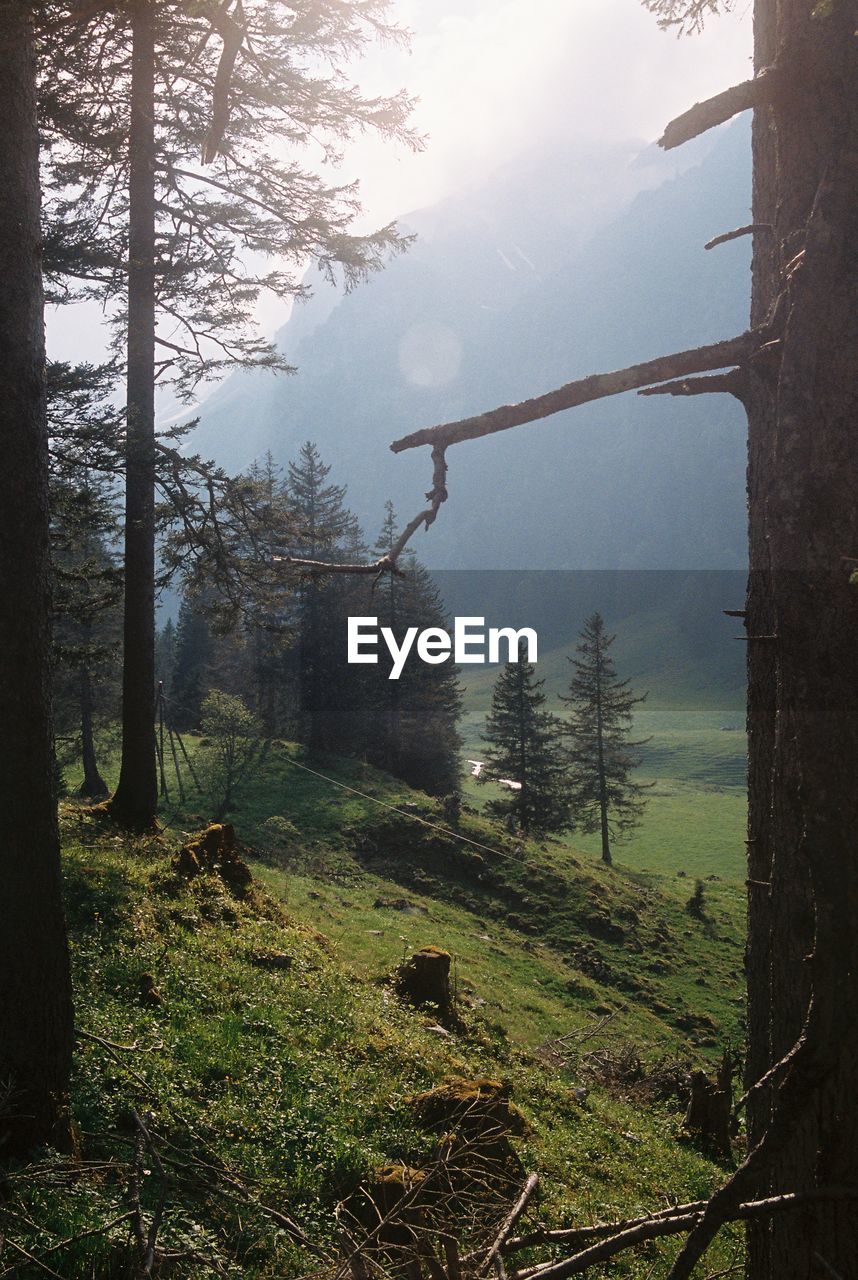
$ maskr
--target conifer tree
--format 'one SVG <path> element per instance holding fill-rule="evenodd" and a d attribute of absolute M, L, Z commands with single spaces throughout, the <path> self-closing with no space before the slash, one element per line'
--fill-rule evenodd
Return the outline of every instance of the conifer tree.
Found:
<path fill-rule="evenodd" d="M 66 756 L 81 758 L 84 774 L 79 794 L 90 799 L 102 799 L 109 793 L 97 763 L 95 740 L 96 725 L 115 718 L 120 657 L 122 574 L 116 556 L 119 531 L 116 474 L 119 468 L 120 415 L 110 400 L 115 375 L 112 367 L 49 362 L 46 374 L 49 445 L 55 674 L 53 685 L 54 715 L 58 741 L 66 740 Z"/>
<path fill-rule="evenodd" d="M 184 731 L 199 730 L 203 703 L 206 692 L 211 660 L 212 640 L 210 624 L 201 605 L 194 597 L 186 596 L 181 603 L 175 639 L 175 649 L 169 703 L 169 721 L 172 727 Z"/>
<path fill-rule="evenodd" d="M 507 664 L 497 678 L 483 738 L 489 745 L 482 777 L 508 780 L 520 784 L 502 799 L 493 800 L 487 806 L 490 812 L 516 820 L 524 834 L 542 834 L 561 830 L 568 824 L 568 805 L 564 792 L 565 769 L 556 718 L 545 710 L 544 680 L 536 680 L 534 666 L 525 660 L 524 644 L 519 647 L 518 662 Z"/>
<path fill-rule="evenodd" d="M 247 640 L 255 707 L 264 735 L 270 739 L 276 734 L 281 720 L 283 700 L 286 692 L 285 661 L 294 628 L 295 585 L 279 578 L 262 597 L 258 598 L 252 616 L 246 620 Z M 254 463 L 248 473 L 251 483 L 256 486 L 264 524 L 260 540 L 269 564 L 290 551 L 287 538 L 294 537 L 295 525 L 290 498 L 272 454 L 268 450 L 262 463 Z"/>
<path fill-rule="evenodd" d="M 348 689 L 349 670 L 345 665 L 346 620 L 351 602 L 364 592 L 363 585 L 339 576 L 323 579 L 310 575 L 299 584 L 296 617 L 297 643 L 294 656 L 297 668 L 298 734 L 311 750 L 347 750 L 353 728 L 344 712 Z M 293 554 L 302 558 L 340 563 L 366 554 L 355 518 L 345 505 L 346 488 L 328 481 L 331 467 L 323 461 L 315 444 L 308 441 L 302 447 L 298 459 L 288 465 L 286 489 L 297 534 Z"/>
<path fill-rule="evenodd" d="M 632 772 L 641 762 L 635 751 L 645 742 L 630 740 L 634 707 L 645 700 L 646 695 L 637 698 L 630 692 L 628 680 L 619 681 L 609 650 L 615 638 L 607 634 L 602 616 L 597 612 L 586 620 L 577 649 L 577 657 L 568 659 L 575 666 L 568 695 L 562 699 L 572 710 L 563 727 L 569 738 L 569 801 L 573 826 L 586 833 L 601 832 L 601 860 L 611 865 L 611 839 L 620 839 L 640 823 L 645 804 L 644 787 L 633 780 Z"/>
<path fill-rule="evenodd" d="M 62 4 L 43 5 L 43 112 L 52 198 L 48 260 L 64 282 L 77 278 L 82 294 L 112 305 L 119 299 L 117 344 L 125 353 L 127 387 L 125 569 L 122 768 L 111 810 L 129 828 L 152 825 L 157 804 L 153 721 L 155 568 L 156 380 L 190 397 L 197 383 L 233 363 L 289 369 L 280 352 L 259 337 L 253 322 L 254 304 L 263 289 L 287 299 L 304 293 L 300 278 L 309 259 L 350 285 L 367 275 L 401 244 L 393 225 L 361 237 L 349 231 L 359 207 L 354 186 L 331 186 L 293 158 L 309 139 L 322 142 L 329 162 L 354 132 L 370 130 L 417 145 L 404 123 L 411 105 L 403 95 L 369 99 L 343 77 L 340 65 L 375 39 L 402 36 L 386 20 L 386 0 L 320 0 L 296 6 L 280 0 L 243 0 L 232 13 L 232 4 L 189 4 L 160 0 L 130 0 L 129 4 L 95 3 L 69 17 Z M 277 260 L 273 271 L 258 267 L 265 260 Z"/>
<path fill-rule="evenodd" d="M 461 708 L 461 693 L 457 668 L 449 661 L 436 665 L 408 660 L 398 681 L 388 679 L 391 665 L 390 655 L 383 651 L 378 665 L 361 668 L 370 686 L 364 717 L 365 753 L 369 760 L 421 789 L 440 796 L 456 791 L 459 785 L 461 740 L 456 728 Z M 447 621 L 440 594 L 429 573 L 411 552 L 402 560 L 403 575 L 388 574 L 374 589 L 364 608 L 366 613 L 379 616 L 380 625 L 389 627 L 401 642 L 408 627 L 446 629 Z M 400 533 L 393 503 L 388 500 L 380 533 L 373 550 L 378 555 L 389 553 Z"/>
<path fill-rule="evenodd" d="M 172 690 L 172 681 L 176 658 L 176 645 L 177 641 L 176 628 L 172 618 L 168 618 L 162 629 L 158 633 L 156 639 L 156 679 L 163 687 L 164 693 L 169 701 Z"/>
<path fill-rule="evenodd" d="M 72 738 L 80 752 L 84 774 L 79 794 L 90 799 L 102 799 L 109 793 L 98 767 L 95 743 L 96 720 L 114 717 L 118 685 L 122 579 L 115 555 L 115 495 L 96 472 L 65 484 L 52 476 L 52 557 L 55 670 L 54 689 L 54 714 L 58 734 L 75 728 Z"/>

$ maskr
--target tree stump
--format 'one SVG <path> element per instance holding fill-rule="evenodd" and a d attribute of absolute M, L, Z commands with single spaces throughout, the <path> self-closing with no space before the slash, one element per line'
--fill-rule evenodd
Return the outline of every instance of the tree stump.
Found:
<path fill-rule="evenodd" d="M 417 952 L 399 966 L 395 973 L 394 984 L 398 993 L 412 1004 L 418 1007 L 429 1005 L 437 1006 L 441 1013 L 450 1013 L 452 1003 L 449 977 L 452 958 L 449 953 L 433 946 L 428 946 Z"/>

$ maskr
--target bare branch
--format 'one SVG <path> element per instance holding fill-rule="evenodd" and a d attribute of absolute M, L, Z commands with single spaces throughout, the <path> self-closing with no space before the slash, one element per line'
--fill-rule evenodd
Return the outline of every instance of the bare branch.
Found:
<path fill-rule="evenodd" d="M 721 234 L 708 241 L 704 246 L 705 250 L 710 250 L 720 245 L 742 237 L 771 229 L 771 224 L 764 223 L 746 225 Z"/>
<path fill-rule="evenodd" d="M 342 574 L 373 574 L 379 576 L 387 572 L 399 576 L 398 561 L 414 533 L 422 526 L 428 529 L 436 518 L 440 506 L 447 498 L 446 477 L 447 467 L 444 448 L 437 444 L 432 450 L 433 468 L 433 483 L 426 495 L 430 505 L 415 516 L 405 527 L 390 551 L 375 561 L 367 564 L 345 564 L 305 559 L 288 556 L 275 556 L 272 560 L 315 575 Z"/>
<path fill-rule="evenodd" d="M 717 393 L 728 393 L 743 401 L 746 390 L 746 382 L 743 371 L 737 368 L 724 373 L 678 380 L 640 389 L 637 394 L 641 396 L 669 395 L 675 397 L 683 397 Z"/>
<path fill-rule="evenodd" d="M 400 573 L 390 561 L 390 557 L 386 555 L 375 561 L 364 564 L 325 561 L 288 556 L 272 556 L 273 563 L 279 563 L 306 573 L 318 576 L 340 574 L 363 575 L 377 575 L 388 571 L 396 573 Z"/>
<path fill-rule="evenodd" d="M 587 1248 L 570 1258 L 518 1273 L 515 1280 L 565 1280 L 569 1276 L 581 1274 L 596 1264 L 606 1261 L 620 1253 L 639 1244 L 665 1236 L 682 1234 L 693 1229 L 700 1223 L 703 1210 L 699 1208 L 692 1212 L 670 1216 L 662 1215 L 638 1222 Z M 809 1203 L 831 1201 L 858 1200 L 858 1187 L 832 1187 L 812 1191 L 789 1193 L 740 1204 L 723 1222 L 754 1219 L 798 1208 Z"/>
<path fill-rule="evenodd" d="M 768 336 L 767 332 L 752 329 L 737 337 L 714 344 L 664 356 L 614 372 L 594 375 L 574 381 L 541 396 L 513 405 L 508 405 L 462 420 L 421 429 L 393 442 L 389 448 L 396 453 L 425 445 L 445 448 L 452 444 L 482 437 L 539 420 L 573 407 L 656 383 L 740 364 L 747 360 Z"/>
<path fill-rule="evenodd" d="M 491 1247 L 474 1273 L 478 1276 L 484 1275 L 488 1271 L 495 1259 L 499 1257 L 516 1223 L 521 1216 L 539 1183 L 538 1175 L 534 1173 L 529 1175 L 516 1202 L 505 1219 Z"/>
<path fill-rule="evenodd" d="M 557 1229 L 537 1229 L 523 1236 L 510 1239 L 505 1247 L 508 1253 L 520 1251 L 544 1244 L 562 1244 L 576 1248 L 632 1228 L 656 1221 L 702 1213 L 706 1206 L 706 1201 L 701 1200 L 673 1206 L 648 1214 L 609 1223 L 596 1223 L 582 1227 Z M 522 1272 L 520 1276 L 535 1275 L 551 1264 L 540 1264 Z"/>
<path fill-rule="evenodd" d="M 741 112 L 770 103 L 779 85 L 783 80 L 783 74 L 776 66 L 763 70 L 755 77 L 732 87 L 702 102 L 694 104 L 691 108 L 669 123 L 659 141 L 659 145 L 666 150 L 674 148 L 725 122 Z"/>

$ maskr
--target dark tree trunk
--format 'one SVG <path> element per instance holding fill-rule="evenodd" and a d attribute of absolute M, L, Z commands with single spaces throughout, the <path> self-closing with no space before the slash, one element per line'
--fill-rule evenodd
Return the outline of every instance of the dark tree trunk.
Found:
<path fill-rule="evenodd" d="M 48 480 L 44 385 L 43 307 L 40 256 L 38 148 L 30 6 L 19 0 L 0 0 L 0 169 L 4 188 L 0 207 L 0 431 L 4 452 L 0 478 L 0 645 L 4 672 L 0 684 L 0 903 L 0 1151 L 5 1156 L 44 1142 L 63 1144 L 69 1135 L 66 1102 L 72 1047 L 72 1009 L 65 925 L 62 908 L 50 705 L 48 559 Z"/>
<path fill-rule="evenodd" d="M 108 795 L 108 788 L 99 772 L 95 749 L 93 723 L 93 697 L 91 676 L 89 671 L 85 666 L 80 672 L 80 699 L 82 760 L 84 772 L 84 779 L 79 792 L 81 796 L 91 799 L 102 799 Z"/>
<path fill-rule="evenodd" d="M 124 648 L 122 691 L 122 761 L 118 786 L 110 807 L 115 819 L 129 828 L 145 829 L 154 823 L 157 806 L 157 786 L 154 717 L 155 677 L 155 637 L 154 604 L 155 560 L 154 474 L 155 284 L 154 6 L 151 0 L 137 0 L 132 10 L 132 76 L 130 133 L 127 404 Z"/>
<path fill-rule="evenodd" d="M 756 0 L 755 28 L 757 71 L 778 61 L 790 71 L 775 103 L 757 112 L 754 127 L 754 222 L 772 227 L 755 234 L 752 319 L 759 324 L 780 294 L 786 325 L 779 351 L 752 364 L 749 407 L 750 576 L 746 619 L 749 659 L 749 1084 L 778 1061 L 804 1033 L 804 1045 L 786 1091 L 768 1090 L 748 1110 L 752 1143 L 769 1131 L 774 1158 L 767 1161 L 762 1186 L 791 1191 L 858 1182 L 858 998 L 858 587 L 848 584 L 858 556 L 858 179 L 858 4 L 853 0 Z M 748 1275 L 755 1280 L 806 1280 L 826 1274 L 852 1275 L 858 1255 L 858 1217 L 851 1206 L 830 1204 L 780 1216 L 750 1229 Z"/>

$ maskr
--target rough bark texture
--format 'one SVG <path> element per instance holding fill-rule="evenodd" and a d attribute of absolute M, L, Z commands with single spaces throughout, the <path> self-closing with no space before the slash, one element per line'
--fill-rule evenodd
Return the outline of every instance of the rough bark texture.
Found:
<path fill-rule="evenodd" d="M 19 0 L 0 0 L 0 171 L 4 187 L 0 210 L 0 433 L 4 460 L 0 474 L 0 641 L 4 676 L 0 681 L 0 905 L 0 1151 L 4 1156 L 46 1141 L 61 1143 L 68 1133 L 65 1104 L 72 1048 L 72 1013 L 65 926 L 62 909 L 50 710 L 48 559 L 47 442 L 45 417 L 43 312 L 40 255 L 38 154 L 30 7 Z"/>
<path fill-rule="evenodd" d="M 752 323 L 760 323 L 783 293 L 785 326 L 779 363 L 752 366 L 748 394 L 749 430 L 750 574 L 746 621 L 749 639 L 749 1042 L 748 1084 L 756 1080 L 799 1040 L 812 994 L 814 1009 L 810 1038 L 818 1041 L 803 1103 L 792 1116 L 788 1138 L 760 1187 L 803 1192 L 830 1182 L 858 1185 L 858 1125 L 856 991 L 858 952 L 858 587 L 848 585 L 853 565 L 842 557 L 858 555 L 858 143 L 858 5 L 852 0 L 756 0 L 755 22 L 756 70 L 774 64 L 794 70 L 769 106 L 757 110 L 754 125 L 754 222 L 774 228 L 755 237 Z M 751 1228 L 748 1274 L 754 1280 L 807 1280 L 826 1274 L 853 1275 L 858 1249 L 858 1214 L 846 1204 L 813 1204 Z M 771 1121 L 774 1089 L 757 1094 L 748 1108 L 751 1137 L 759 1140 Z"/>
<path fill-rule="evenodd" d="M 155 323 L 154 60 L 154 6 L 151 0 L 137 0 L 132 12 L 133 43 L 130 133 L 127 418 L 124 645 L 122 692 L 122 759 L 119 783 L 111 804 L 112 815 L 131 829 L 152 826 L 157 808 L 157 785 L 154 717 L 155 677 L 154 645 L 155 537 L 155 456 L 154 433 Z"/>

